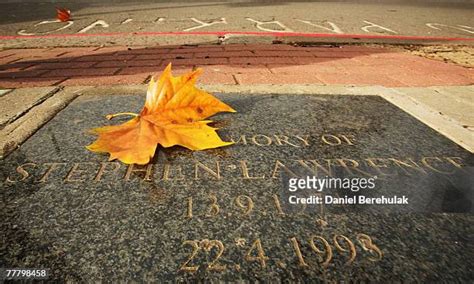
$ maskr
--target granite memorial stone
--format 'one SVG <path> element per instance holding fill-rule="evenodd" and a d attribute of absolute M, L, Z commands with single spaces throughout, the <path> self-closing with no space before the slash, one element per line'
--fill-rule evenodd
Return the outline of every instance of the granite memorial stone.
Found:
<path fill-rule="evenodd" d="M 473 155 L 380 97 L 368 96 L 296 95 L 248 95 L 220 94 L 219 98 L 238 111 L 234 114 L 219 114 L 212 118 L 223 140 L 236 142 L 233 146 L 197 152 L 178 147 L 159 148 L 152 162 L 146 166 L 126 165 L 85 149 L 95 138 L 87 130 L 110 123 L 120 123 L 124 120 L 108 122 L 103 118 L 107 114 L 141 109 L 144 98 L 130 95 L 79 97 L 1 163 L 1 225 L 0 267 L 41 267 L 50 269 L 50 279 L 76 281 L 111 280 L 239 280 L 402 281 L 472 281 L 473 201 L 472 181 L 474 160 Z M 340 182 L 331 187 L 289 190 L 296 182 L 311 183 L 313 177 Z"/>

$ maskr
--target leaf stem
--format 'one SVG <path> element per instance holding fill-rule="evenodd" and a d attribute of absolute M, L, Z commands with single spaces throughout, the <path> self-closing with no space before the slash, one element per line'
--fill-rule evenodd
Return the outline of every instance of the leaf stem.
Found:
<path fill-rule="evenodd" d="M 115 117 L 120 116 L 124 116 L 124 115 L 136 117 L 138 116 L 138 114 L 129 112 L 122 112 L 124 113 L 119 113 L 106 115 L 106 119 L 110 120 Z"/>

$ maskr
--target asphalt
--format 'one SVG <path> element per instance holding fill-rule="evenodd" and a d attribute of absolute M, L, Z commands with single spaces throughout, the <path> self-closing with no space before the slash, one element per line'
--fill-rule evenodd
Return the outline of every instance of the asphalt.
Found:
<path fill-rule="evenodd" d="M 124 2 L 107 1 L 99 3 L 51 3 L 47 2 L 35 3 L 0 3 L 0 36 L 4 36 L 0 47 L 76 46 L 125 44 L 129 45 L 170 44 L 214 42 L 218 40 L 218 35 L 204 35 L 199 33 L 230 32 L 225 40 L 246 41 L 250 36 L 244 33 L 274 33 L 289 32 L 309 34 L 325 34 L 324 39 L 301 36 L 292 38 L 298 41 L 342 40 L 349 40 L 379 42 L 387 42 L 386 38 L 366 39 L 350 35 L 401 37 L 409 36 L 422 37 L 440 37 L 474 39 L 474 24 L 472 20 L 473 3 L 375 3 L 371 2 L 361 3 L 269 1 L 182 2 Z M 55 6 L 70 8 L 73 20 L 69 23 L 47 22 L 55 20 Z M 38 36 L 67 35 L 63 37 L 25 39 L 23 35 Z M 161 33 L 185 33 L 179 36 L 167 34 L 156 34 Z M 267 38 L 274 39 L 275 35 L 266 34 Z"/>

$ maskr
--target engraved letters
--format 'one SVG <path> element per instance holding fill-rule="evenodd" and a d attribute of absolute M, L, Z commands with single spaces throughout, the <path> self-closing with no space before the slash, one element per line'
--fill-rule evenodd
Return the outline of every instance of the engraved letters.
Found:
<path fill-rule="evenodd" d="M 290 177 L 297 177 L 300 172 L 321 177 L 327 176 L 332 177 L 339 169 L 346 175 L 350 176 L 365 177 L 379 176 L 383 178 L 402 174 L 412 176 L 433 173 L 441 175 L 450 175 L 466 167 L 464 161 L 459 157 L 428 156 L 417 159 L 400 157 L 371 157 L 354 159 L 345 157 L 337 158 L 323 158 L 305 157 L 289 160 L 271 160 L 258 164 L 250 158 L 241 160 L 225 159 L 221 160 L 217 158 L 210 161 L 202 161 L 196 160 L 178 164 L 173 163 L 140 165 L 123 165 L 118 162 L 92 162 L 84 161 L 72 163 L 60 163 L 56 162 L 38 163 L 31 162 L 18 165 L 9 172 L 4 180 L 7 185 L 22 182 L 44 183 L 51 182 L 76 183 L 121 181 L 126 182 L 133 182 L 137 180 L 148 182 L 185 182 L 189 180 L 203 180 L 218 181 L 230 179 L 239 179 L 250 182 L 257 182 L 261 180 L 279 181 L 282 175 Z"/>

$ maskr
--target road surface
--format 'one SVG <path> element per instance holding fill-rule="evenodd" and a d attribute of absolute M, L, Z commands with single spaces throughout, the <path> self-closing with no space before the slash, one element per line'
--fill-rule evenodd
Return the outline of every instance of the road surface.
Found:
<path fill-rule="evenodd" d="M 220 35 L 222 40 L 232 40 L 260 36 L 269 38 L 284 37 L 310 38 L 314 40 L 324 39 L 369 39 L 382 42 L 390 38 L 410 40 L 441 38 L 464 39 L 468 42 L 474 38 L 473 4 L 409 3 L 403 4 L 315 2 L 269 1 L 238 1 L 216 2 L 182 1 L 156 1 L 145 3 L 106 2 L 108 3 L 0 3 L 0 25 L 1 47 L 69 46 L 122 44 L 135 45 L 185 43 L 199 43 L 216 41 Z M 62 23 L 55 20 L 55 6 L 66 7 L 72 11 L 72 21 Z"/>

